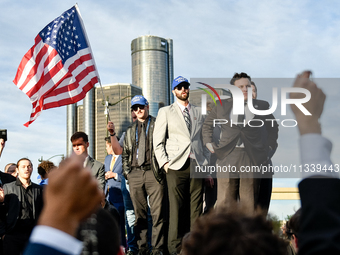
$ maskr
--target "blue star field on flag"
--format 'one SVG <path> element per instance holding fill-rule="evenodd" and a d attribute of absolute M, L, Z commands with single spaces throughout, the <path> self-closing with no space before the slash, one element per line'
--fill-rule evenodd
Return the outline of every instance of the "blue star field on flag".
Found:
<path fill-rule="evenodd" d="M 77 51 L 88 47 L 86 40 L 82 31 L 78 13 L 75 9 L 75 7 L 73 7 L 65 12 L 60 16 L 48 24 L 39 34 L 43 41 L 45 43 L 56 49 L 59 55 L 61 56 L 63 65 L 67 59 L 75 55 Z"/>

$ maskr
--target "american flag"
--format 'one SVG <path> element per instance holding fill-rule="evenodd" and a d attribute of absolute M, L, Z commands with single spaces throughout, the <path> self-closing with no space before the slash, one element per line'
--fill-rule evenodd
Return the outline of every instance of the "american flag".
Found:
<path fill-rule="evenodd" d="M 83 27 L 81 17 L 76 5 L 51 22 L 36 36 L 34 46 L 24 55 L 18 68 L 16 76 L 13 83 L 29 97 L 33 107 L 30 119 L 25 125 L 27 127 L 39 116 L 42 110 L 66 105 L 75 103 L 84 98 L 86 94 L 99 80 L 91 50 L 86 37 L 86 33 Z"/>

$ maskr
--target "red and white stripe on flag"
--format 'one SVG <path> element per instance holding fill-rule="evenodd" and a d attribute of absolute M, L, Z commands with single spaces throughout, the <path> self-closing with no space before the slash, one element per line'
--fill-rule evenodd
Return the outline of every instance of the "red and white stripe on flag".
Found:
<path fill-rule="evenodd" d="M 84 98 L 86 94 L 99 80 L 97 74 L 90 47 L 82 40 L 82 47 L 77 40 L 73 40 L 70 33 L 68 40 L 65 33 L 62 26 L 53 30 L 53 24 L 58 24 L 58 18 L 62 21 L 63 15 L 67 17 L 65 14 L 72 14 L 71 9 L 62 15 L 53 21 L 40 32 L 35 39 L 35 44 L 23 57 L 17 71 L 14 81 L 15 85 L 29 97 L 33 107 L 29 122 L 23 124 L 28 127 L 40 114 L 42 110 L 66 105 L 75 103 Z M 84 33 L 81 27 L 76 25 L 74 21 L 74 27 L 68 31 L 82 30 L 77 33 Z M 65 44 L 65 37 L 69 44 Z M 77 47 L 71 49 L 69 45 Z M 78 15 L 73 10 L 74 15 Z M 44 31 L 54 31 L 50 33 Z M 54 41 L 51 40 L 53 35 Z M 65 48 L 69 53 L 64 51 Z"/>

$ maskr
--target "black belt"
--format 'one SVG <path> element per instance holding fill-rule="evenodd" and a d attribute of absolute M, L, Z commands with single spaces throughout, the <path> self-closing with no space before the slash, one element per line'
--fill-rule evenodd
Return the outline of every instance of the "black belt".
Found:
<path fill-rule="evenodd" d="M 132 167 L 131 170 L 143 170 L 144 171 L 151 170 L 151 165 L 146 165 L 146 166 Z"/>

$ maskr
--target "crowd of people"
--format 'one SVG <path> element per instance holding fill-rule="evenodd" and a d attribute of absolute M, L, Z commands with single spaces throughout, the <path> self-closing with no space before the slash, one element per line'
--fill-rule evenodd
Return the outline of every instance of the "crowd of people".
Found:
<path fill-rule="evenodd" d="M 42 180 L 39 186 L 30 180 L 33 169 L 32 162 L 26 157 L 6 166 L 7 173 L 0 172 L 2 187 L 0 191 L 0 234 L 3 254 L 21 254 L 28 243 L 24 254 L 112 254 L 147 255 L 177 254 L 190 255 L 226 254 L 340 254 L 340 212 L 339 177 L 337 172 L 333 171 L 330 159 L 331 143 L 321 135 L 321 126 L 319 122 L 326 96 L 309 77 L 311 72 L 304 72 L 297 77 L 293 86 L 310 90 L 311 98 L 304 106 L 312 115 L 304 115 L 297 106 L 292 105 L 300 133 L 301 165 L 320 164 L 326 167 L 326 171 L 315 173 L 303 172 L 300 187 L 301 207 L 287 223 L 284 239 L 273 234 L 272 224 L 265 219 L 269 207 L 272 182 L 272 175 L 264 177 L 238 171 L 214 176 L 207 174 L 196 176 L 194 172 L 197 166 L 220 165 L 234 165 L 239 171 L 242 166 L 272 164 L 271 159 L 277 147 L 278 126 L 273 115 L 256 116 L 257 119 L 270 119 L 271 126 L 253 127 L 246 124 L 255 117 L 246 103 L 251 101 L 257 110 L 269 110 L 269 103 L 257 99 L 257 87 L 246 73 L 236 73 L 230 83 L 241 89 L 245 103 L 243 114 L 233 114 L 233 98 L 223 100 L 215 106 L 205 118 L 200 109 L 189 102 L 190 84 L 186 78 L 179 76 L 173 81 L 172 88 L 176 102 L 159 110 L 157 118 L 149 115 L 149 103 L 141 94 L 131 99 L 131 115 L 134 123 L 118 139 L 113 122 L 108 123 L 107 128 L 110 136 L 105 139 L 108 156 L 103 164 L 88 155 L 88 136 L 83 132 L 76 132 L 71 138 L 74 154 L 56 167 L 50 162 L 43 162 L 37 167 Z M 214 119 L 231 120 L 235 125 L 215 125 Z M 294 99 L 302 97 L 300 93 L 291 93 L 290 97 Z M 248 88 L 253 90 L 252 98 L 248 100 Z M 0 157 L 5 141 L 0 141 Z M 15 172 L 7 171 L 14 166 Z"/>

